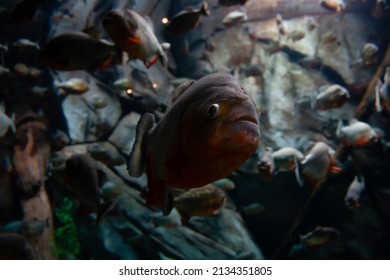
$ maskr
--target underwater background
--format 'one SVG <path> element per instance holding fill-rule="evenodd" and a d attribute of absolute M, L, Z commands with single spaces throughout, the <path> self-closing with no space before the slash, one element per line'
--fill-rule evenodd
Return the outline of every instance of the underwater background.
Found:
<path fill-rule="evenodd" d="M 211 1 L 169 0 L 144 1 L 118 0 L 0 0 L 0 157 L 0 259 L 390 259 L 390 147 L 389 140 L 390 94 L 390 3 L 386 0 L 285 0 Z M 174 190 L 173 210 L 168 216 L 145 200 L 143 194 L 148 181 L 145 171 L 140 177 L 129 176 L 127 162 L 138 132 L 137 125 L 143 113 L 152 113 L 158 124 L 172 105 L 171 92 L 185 81 L 196 80 L 215 72 L 228 73 L 240 82 L 254 102 L 259 116 L 261 140 L 257 149 L 242 166 L 227 177 L 208 185 L 199 192 Z M 126 28 L 139 28 L 141 34 L 127 39 L 153 51 L 150 59 L 123 49 L 115 35 L 125 34 L 120 25 L 111 29 L 102 23 L 113 9 L 120 11 L 128 9 L 148 18 L 146 30 L 130 20 Z M 76 33 L 60 41 L 61 35 L 71 31 Z M 87 155 L 77 164 L 74 155 Z M 184 17 L 174 23 L 180 11 Z M 326 150 L 315 149 L 320 142 Z M 193 134 L 196 142 L 201 130 Z"/>

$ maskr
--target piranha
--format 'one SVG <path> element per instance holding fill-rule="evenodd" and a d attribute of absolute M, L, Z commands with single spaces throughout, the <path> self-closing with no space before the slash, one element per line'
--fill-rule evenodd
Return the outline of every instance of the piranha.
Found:
<path fill-rule="evenodd" d="M 318 95 L 314 94 L 312 96 L 311 105 L 312 109 L 317 108 L 320 110 L 325 111 L 334 108 L 338 108 L 342 106 L 350 99 L 350 95 L 347 89 L 339 85 L 335 84 L 320 89 L 320 93 Z"/>
<path fill-rule="evenodd" d="M 342 120 L 340 121 L 337 129 L 336 134 L 343 142 L 345 145 L 358 147 L 367 146 L 372 144 L 376 142 L 379 138 L 379 137 L 375 130 L 367 123 L 355 120 L 352 120 L 349 126 L 343 126 Z"/>
<path fill-rule="evenodd" d="M 89 89 L 88 83 L 84 80 L 79 78 L 71 78 L 67 80 L 62 82 L 54 81 L 54 86 L 58 89 L 60 90 L 62 95 L 69 94 L 75 94 L 77 95 L 82 94 L 88 91 Z"/>
<path fill-rule="evenodd" d="M 337 11 L 335 12 L 339 13 L 345 10 L 346 6 L 344 0 L 321 0 L 321 5 L 326 8 L 332 10 Z"/>
<path fill-rule="evenodd" d="M 9 233 L 3 232 L 5 233 L 0 233 L 0 260 L 33 260 L 38 259 L 38 255 L 32 244 L 23 236 L 15 233 Z"/>
<path fill-rule="evenodd" d="M 80 212 L 88 213 L 93 212 L 97 213 L 96 225 L 100 225 L 100 224 L 108 213 L 116 206 L 116 200 L 105 202 L 102 195 L 99 185 L 99 178 L 98 173 L 94 159 L 88 154 L 75 154 L 66 161 L 66 166 L 65 168 L 67 176 L 67 181 L 73 193 L 80 203 Z"/>
<path fill-rule="evenodd" d="M 145 66 L 149 68 L 159 60 L 163 66 L 167 66 L 167 57 L 166 52 L 171 46 L 167 43 L 160 44 L 154 33 L 154 29 L 151 20 L 143 17 L 134 11 L 128 9 L 126 10 L 112 10 L 103 18 L 103 26 L 110 37 L 119 48 L 128 54 L 130 59 L 138 59 L 144 62 Z"/>
<path fill-rule="evenodd" d="M 337 230 L 333 228 L 329 227 L 320 227 L 318 226 L 312 231 L 304 235 L 300 236 L 301 243 L 303 243 L 306 247 L 310 249 L 316 247 L 325 245 L 333 243 L 340 239 L 341 235 L 341 233 Z"/>
<path fill-rule="evenodd" d="M 225 192 L 219 188 L 210 184 L 203 187 L 191 189 L 180 194 L 174 198 L 173 205 L 179 213 L 182 218 L 183 223 L 186 223 L 192 217 L 206 217 L 219 214 L 220 208 L 224 205 L 226 198 Z"/>
<path fill-rule="evenodd" d="M 94 72 L 108 67 L 115 62 L 119 60 L 120 53 L 115 45 L 102 40 L 98 40 L 82 32 L 70 31 L 62 34 L 48 41 L 40 53 L 40 61 L 51 68 L 62 71 L 85 70 L 89 72 Z"/>
<path fill-rule="evenodd" d="M 326 180 L 327 176 L 332 173 L 336 174 L 341 172 L 343 170 L 337 166 L 337 162 L 335 156 L 335 151 L 324 142 L 316 142 L 302 161 L 301 163 L 302 167 L 302 172 L 304 177 L 310 186 L 314 188 L 318 187 L 322 182 Z"/>
<path fill-rule="evenodd" d="M 233 76 L 223 73 L 213 73 L 202 78 L 197 81 L 189 81 L 176 88 L 171 97 L 171 107 L 156 125 L 154 115 L 147 113 L 143 115 L 137 126 L 137 137 L 128 161 L 128 169 L 130 176 L 139 177 L 146 170 L 148 181 L 148 190 L 145 194 L 147 203 L 160 207 L 167 206 L 165 199 L 168 187 L 187 189 L 201 187 L 227 176 L 242 165 L 256 150 L 260 142 L 260 132 L 258 115 L 255 104 L 244 88 Z"/>
<path fill-rule="evenodd" d="M 282 171 L 287 171 L 294 170 L 297 181 L 300 186 L 304 185 L 303 184 L 303 181 L 299 172 L 300 172 L 299 167 L 300 167 L 299 163 L 304 159 L 304 155 L 298 150 L 292 147 L 284 147 L 272 153 L 272 157 L 274 162 L 275 170 L 275 172 Z"/>
<path fill-rule="evenodd" d="M 180 35 L 184 33 L 195 29 L 199 25 L 201 15 L 208 16 L 210 15 L 210 11 L 209 11 L 207 2 L 203 2 L 199 9 L 195 9 L 192 7 L 187 8 L 187 9 L 180 12 L 172 17 L 167 23 L 166 27 L 168 32 L 173 35 Z"/>
<path fill-rule="evenodd" d="M 352 182 L 349 186 L 345 197 L 345 203 L 346 207 L 352 210 L 360 207 L 360 199 L 361 195 L 365 188 L 365 181 L 363 176 L 355 176 L 354 180 Z"/>

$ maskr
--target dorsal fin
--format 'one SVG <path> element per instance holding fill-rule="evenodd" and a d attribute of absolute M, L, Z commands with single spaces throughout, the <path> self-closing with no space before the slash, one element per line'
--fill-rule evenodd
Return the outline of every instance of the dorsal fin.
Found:
<path fill-rule="evenodd" d="M 195 82 L 195 80 L 191 80 L 187 81 L 178 86 L 171 94 L 171 104 L 173 104 L 181 95 L 181 94 Z"/>

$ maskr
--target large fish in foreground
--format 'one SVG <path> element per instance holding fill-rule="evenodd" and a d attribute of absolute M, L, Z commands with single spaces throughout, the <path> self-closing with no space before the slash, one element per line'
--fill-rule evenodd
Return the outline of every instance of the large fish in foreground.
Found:
<path fill-rule="evenodd" d="M 172 104 L 169 110 L 161 120 L 156 124 L 153 114 L 144 114 L 137 127 L 137 137 L 128 164 L 129 175 L 138 177 L 146 170 L 148 181 L 148 191 L 145 196 L 148 203 L 160 207 L 165 206 L 166 187 L 171 187 L 187 189 L 201 187 L 227 176 L 242 165 L 255 151 L 260 141 L 259 121 L 255 104 L 242 86 L 233 76 L 222 73 L 216 73 L 205 76 L 197 81 L 190 81 L 179 86 L 172 94 Z"/>
<path fill-rule="evenodd" d="M 147 68 L 151 67 L 154 63 L 155 64 L 159 58 L 163 66 L 167 66 L 167 57 L 165 52 L 169 47 L 170 45 L 166 43 L 160 44 L 154 33 L 154 29 L 151 20 L 143 17 L 134 11 L 126 9 L 128 10 L 113 10 L 108 13 L 103 20 L 103 25 L 109 36 L 121 50 L 129 54 L 130 59 L 138 59 L 142 60 Z"/>

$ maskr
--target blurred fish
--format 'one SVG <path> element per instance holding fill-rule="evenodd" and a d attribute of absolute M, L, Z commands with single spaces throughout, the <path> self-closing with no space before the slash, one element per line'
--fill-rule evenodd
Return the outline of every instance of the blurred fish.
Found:
<path fill-rule="evenodd" d="M 37 95 L 38 96 L 44 96 L 47 91 L 48 93 L 48 88 L 46 87 L 37 86 L 33 86 L 31 90 L 32 90 L 33 94 Z"/>
<path fill-rule="evenodd" d="M 0 233 L 0 260 L 33 260 L 38 259 L 38 255 L 31 243 L 24 237 L 18 234 L 12 233 Z"/>
<path fill-rule="evenodd" d="M 304 185 L 303 184 L 303 181 L 299 172 L 299 162 L 300 162 L 304 159 L 304 155 L 299 151 L 296 149 L 292 147 L 284 147 L 272 153 L 272 156 L 274 164 L 275 172 L 282 171 L 289 171 L 294 170 L 297 181 L 300 186 Z"/>
<path fill-rule="evenodd" d="M 263 72 L 261 66 L 257 65 L 249 65 L 241 67 L 240 68 L 240 73 L 242 73 L 247 77 L 251 77 L 262 76 Z"/>
<path fill-rule="evenodd" d="M 13 23 L 18 24 L 22 24 L 27 23 L 27 22 L 32 20 L 35 14 L 39 7 L 39 4 L 43 1 L 41 0 L 5 0 L 1 1 L 0 6 L 2 6 L 6 8 L 9 16 L 9 20 Z"/>
<path fill-rule="evenodd" d="M 265 210 L 264 206 L 260 203 L 251 203 L 251 204 L 241 207 L 241 212 L 245 214 L 246 215 L 255 215 L 260 213 L 264 211 Z"/>
<path fill-rule="evenodd" d="M 350 146 L 365 146 L 370 145 L 378 141 L 379 137 L 374 129 L 367 123 L 355 120 L 352 120 L 349 126 L 343 126 L 342 121 L 340 121 L 336 133 L 338 137 L 342 140 L 345 145 Z"/>
<path fill-rule="evenodd" d="M 13 166 L 12 161 L 9 155 L 7 154 L 5 154 L 0 156 L 0 172 L 3 171 L 1 172 L 11 173 L 13 169 Z"/>
<path fill-rule="evenodd" d="M 302 172 L 304 177 L 310 186 L 314 188 L 318 187 L 322 182 L 326 180 L 327 176 L 332 173 L 338 174 L 343 170 L 340 167 L 336 166 L 335 152 L 333 149 L 323 142 L 316 142 L 302 161 L 301 163 L 302 167 Z"/>
<path fill-rule="evenodd" d="M 274 159 L 272 154 L 273 150 L 271 147 L 266 147 L 264 152 L 258 164 L 258 171 L 261 179 L 262 179 L 266 181 L 272 180 L 271 179 L 274 173 L 275 169 Z"/>
<path fill-rule="evenodd" d="M 10 128 L 14 134 L 16 131 L 14 123 L 14 114 L 10 119 L 4 112 L 4 108 L 1 108 L 0 113 L 0 137 L 6 136 L 5 135 L 9 129 Z"/>
<path fill-rule="evenodd" d="M 321 0 L 321 4 L 322 6 L 331 10 L 333 10 L 339 13 L 345 10 L 346 6 L 344 0 Z"/>
<path fill-rule="evenodd" d="M 333 85 L 327 86 L 320 89 L 320 93 L 318 95 L 314 94 L 312 96 L 312 100 L 311 105 L 312 109 L 317 108 L 320 110 L 325 111 L 334 108 L 338 108 L 342 106 L 350 99 L 350 95 L 347 89 L 339 85 L 335 84 Z"/>
<path fill-rule="evenodd" d="M 181 216 L 184 223 L 188 222 L 191 217 L 206 217 L 218 214 L 220 209 L 225 202 L 226 198 L 225 192 L 218 188 L 210 184 L 203 187 L 191 189 L 182 193 L 176 197 L 174 199 L 173 205 L 177 210 Z"/>
<path fill-rule="evenodd" d="M 321 39 L 321 42 L 328 44 L 332 44 L 337 42 L 337 40 L 338 40 L 336 35 L 335 35 L 333 31 L 328 31 L 326 32 L 322 35 L 320 41 Z"/>
<path fill-rule="evenodd" d="M 182 225 L 180 214 L 174 210 L 167 216 L 155 214 L 150 215 L 151 220 L 154 226 L 157 227 L 172 228 L 177 227 Z"/>
<path fill-rule="evenodd" d="M 365 188 L 365 181 L 363 176 L 355 176 L 354 180 L 353 181 L 348 188 L 345 198 L 345 203 L 346 207 L 352 210 L 353 210 L 360 207 L 360 199 L 361 195 Z"/>
<path fill-rule="evenodd" d="M 315 18 L 312 17 L 308 17 L 307 20 L 307 27 L 309 31 L 312 31 L 318 27 L 317 20 L 316 22 Z"/>
<path fill-rule="evenodd" d="M 304 235 L 300 236 L 301 241 L 307 248 L 311 249 L 320 246 L 331 244 L 339 240 L 341 236 L 341 233 L 337 230 L 333 228 L 327 227 L 316 227 L 314 230 Z"/>
<path fill-rule="evenodd" d="M 23 63 L 18 63 L 14 65 L 13 70 L 18 74 L 22 76 L 28 76 L 30 72 L 30 71 L 29 67 L 25 64 Z"/>
<path fill-rule="evenodd" d="M 6 43 L 4 44 L 0 44 L 0 52 L 5 53 L 9 52 L 8 51 L 8 44 Z"/>
<path fill-rule="evenodd" d="M 41 235 L 42 234 L 45 227 L 49 227 L 49 221 L 47 218 L 46 221 L 15 221 L 0 227 L 0 232 L 8 232 L 17 233 L 22 235 L 27 238 Z"/>
<path fill-rule="evenodd" d="M 281 14 L 279 13 L 277 13 L 275 17 L 276 24 L 279 26 L 279 25 L 283 23 L 283 18 Z"/>
<path fill-rule="evenodd" d="M 287 40 L 291 39 L 294 42 L 298 41 L 304 38 L 305 37 L 305 33 L 302 31 L 299 30 L 295 30 L 288 33 L 288 35 Z"/>
<path fill-rule="evenodd" d="M 377 54 L 378 56 L 379 49 L 375 44 L 371 43 L 367 43 L 363 46 L 362 55 L 363 67 L 370 67 L 376 64 L 377 64 L 378 60 Z"/>
<path fill-rule="evenodd" d="M 112 64 L 117 60 L 119 55 L 117 49 L 114 45 L 102 40 L 98 40 L 82 32 L 66 32 L 48 41 L 40 53 L 40 60 L 49 67 L 61 71 L 86 70 L 90 72 L 94 72 L 97 70 L 106 68 Z"/>
<path fill-rule="evenodd" d="M 265 48 L 265 52 L 266 51 L 268 55 L 272 55 L 282 50 L 284 46 L 284 45 L 279 42 L 273 42 Z"/>
<path fill-rule="evenodd" d="M 134 82 L 127 78 L 121 78 L 114 81 L 113 85 L 116 89 L 121 90 L 125 90 L 134 88 L 135 84 Z"/>
<path fill-rule="evenodd" d="M 386 0 L 377 0 L 374 8 L 371 13 L 374 18 L 382 18 L 385 14 L 385 10 L 389 9 L 390 6 L 389 5 Z"/>
<path fill-rule="evenodd" d="M 35 42 L 23 38 L 16 41 L 12 44 L 12 46 L 22 52 L 26 52 L 32 50 L 39 50 L 40 48 L 39 44 Z"/>
<path fill-rule="evenodd" d="M 312 56 L 307 56 L 302 59 L 299 60 L 298 63 L 301 66 L 307 69 L 312 69 L 321 68 L 322 64 L 322 62 L 320 58 Z"/>
<path fill-rule="evenodd" d="M 96 225 L 100 225 L 103 220 L 107 215 L 116 205 L 116 200 L 105 202 L 104 201 L 99 185 L 98 174 L 95 162 L 89 154 L 75 154 L 66 161 L 66 168 L 67 180 L 71 188 L 73 193 L 77 198 L 80 204 L 81 211 L 97 213 Z"/>
<path fill-rule="evenodd" d="M 96 109 L 100 109 L 105 108 L 108 104 L 106 99 L 104 98 L 99 97 L 95 97 L 92 101 L 92 106 Z"/>
<path fill-rule="evenodd" d="M 79 95 L 84 93 L 88 91 L 89 87 L 88 83 L 84 80 L 79 78 L 71 78 L 67 80 L 62 82 L 54 81 L 54 86 L 59 89 L 60 89 L 62 95 L 71 94 Z"/>
<path fill-rule="evenodd" d="M 36 78 L 40 77 L 43 73 L 43 71 L 39 69 L 34 67 L 30 67 L 29 70 L 28 76 L 35 78 Z"/>
<path fill-rule="evenodd" d="M 241 22 L 246 21 L 248 18 L 247 14 L 245 9 L 238 9 L 240 10 L 236 10 L 229 13 L 223 18 L 222 22 L 226 27 L 230 27 L 236 25 Z"/>
<path fill-rule="evenodd" d="M 229 191 L 235 189 L 235 185 L 234 182 L 227 178 L 222 178 L 224 179 L 217 180 L 211 184 L 225 191 Z"/>
<path fill-rule="evenodd" d="M 386 113 L 390 114 L 390 67 L 389 65 L 386 69 L 384 76 L 384 80 L 383 84 L 379 78 L 375 89 L 375 101 L 376 109 L 379 113 L 383 108 L 388 112 Z"/>
<path fill-rule="evenodd" d="M 112 10 L 103 18 L 103 25 L 109 36 L 121 50 L 127 53 L 131 59 L 139 59 L 144 62 L 145 66 L 148 68 L 152 66 L 159 59 L 163 66 L 167 66 L 167 58 L 166 51 L 169 49 L 170 45 L 166 43 L 160 44 L 154 33 L 154 29 L 151 20 L 148 18 L 144 18 L 134 11 L 126 9 L 128 10 Z"/>
<path fill-rule="evenodd" d="M 253 101 L 240 84 L 233 76 L 222 73 L 215 73 L 206 76 L 197 81 L 190 81 L 176 88 L 171 96 L 172 105 L 161 120 L 156 125 L 153 115 L 147 113 L 143 115 L 137 127 L 137 136 L 128 163 L 129 174 L 134 177 L 139 177 L 146 170 L 148 178 L 148 191 L 145 196 L 149 204 L 161 207 L 165 204 L 164 198 L 167 187 L 182 188 L 186 189 L 201 187 L 227 176 L 245 162 L 256 149 L 260 141 L 260 133 L 258 115 Z"/>
<path fill-rule="evenodd" d="M 8 76 L 10 74 L 10 70 L 7 68 L 1 65 L 0 66 L 0 77 L 4 76 Z"/>
<path fill-rule="evenodd" d="M 191 7 L 187 8 L 187 9 L 180 12 L 172 17 L 168 22 L 166 26 L 168 32 L 173 35 L 180 35 L 186 32 L 194 30 L 198 26 L 200 19 L 201 15 L 208 16 L 210 15 L 210 11 L 209 11 L 207 2 L 204 1 L 199 9 L 195 9 Z"/>
<path fill-rule="evenodd" d="M 59 148 L 65 147 L 66 146 L 70 144 L 70 140 L 68 136 L 64 131 L 57 129 L 55 133 L 52 136 L 52 140 L 55 146 Z"/>
<path fill-rule="evenodd" d="M 106 181 L 103 185 L 101 190 L 102 194 L 105 199 L 113 199 L 123 194 L 123 190 L 121 186 L 118 184 L 111 181 Z"/>
<path fill-rule="evenodd" d="M 222 6 L 231 6 L 241 4 L 239 5 L 243 5 L 249 0 L 218 0 L 218 4 Z"/>

